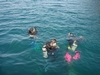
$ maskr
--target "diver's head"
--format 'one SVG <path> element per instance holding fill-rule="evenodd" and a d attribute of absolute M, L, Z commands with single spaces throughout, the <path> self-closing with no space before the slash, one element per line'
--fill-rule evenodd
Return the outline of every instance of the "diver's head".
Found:
<path fill-rule="evenodd" d="M 68 33 L 68 36 L 75 36 L 71 33 Z"/>
<path fill-rule="evenodd" d="M 30 31 L 33 31 L 33 28 L 30 28 Z"/>
<path fill-rule="evenodd" d="M 56 43 L 56 39 L 52 39 L 51 41 L 52 43 Z"/>
<path fill-rule="evenodd" d="M 35 28 L 30 28 L 31 33 L 32 32 L 35 32 Z"/>

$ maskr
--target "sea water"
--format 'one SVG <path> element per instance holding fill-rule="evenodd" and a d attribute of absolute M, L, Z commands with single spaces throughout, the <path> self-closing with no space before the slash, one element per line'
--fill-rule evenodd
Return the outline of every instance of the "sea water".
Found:
<path fill-rule="evenodd" d="M 0 0 L 0 75 L 100 75 L 100 1 L 98 0 Z M 72 60 L 73 61 L 69 64 L 65 61 L 64 56 L 65 55 L 68 44 L 68 43 L 66 39 L 66 34 L 70 32 L 76 35 L 74 36 L 80 37 L 78 36 L 83 36 L 83 41 L 78 44 L 77 50 L 79 50 L 81 54 L 80 59 L 76 61 Z M 50 60 L 50 58 L 47 59 L 43 58 L 42 47 L 44 45 L 46 41 L 49 41 L 53 38 L 55 38 L 60 48 L 58 50 L 57 56 L 54 62 L 48 60 Z M 35 40 L 35 44 L 34 46 L 33 39 L 29 37 L 28 32 L 29 28 L 36 26 L 38 30 L 37 39 Z"/>

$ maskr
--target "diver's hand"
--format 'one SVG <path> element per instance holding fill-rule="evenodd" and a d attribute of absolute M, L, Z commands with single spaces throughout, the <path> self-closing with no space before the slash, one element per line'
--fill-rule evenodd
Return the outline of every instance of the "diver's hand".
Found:
<path fill-rule="evenodd" d="M 57 44 L 56 48 L 60 48 Z"/>
<path fill-rule="evenodd" d="M 82 39 L 83 39 L 83 36 L 78 37 Z"/>
<path fill-rule="evenodd" d="M 38 39 L 38 37 L 36 36 L 34 36 L 34 39 Z"/>

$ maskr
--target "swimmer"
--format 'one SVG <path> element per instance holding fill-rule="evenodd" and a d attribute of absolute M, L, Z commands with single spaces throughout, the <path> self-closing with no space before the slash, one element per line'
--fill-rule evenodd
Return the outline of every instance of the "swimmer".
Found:
<path fill-rule="evenodd" d="M 50 43 L 51 49 L 55 49 L 59 48 L 57 45 L 56 39 L 52 39 Z"/>
<path fill-rule="evenodd" d="M 67 37 L 68 45 L 68 50 L 72 50 L 75 51 L 77 47 L 79 42 L 84 38 L 81 36 L 78 38 L 74 37 L 76 36 L 71 33 L 68 33 Z"/>
<path fill-rule="evenodd" d="M 42 48 L 44 56 L 42 57 L 47 58 L 48 56 L 49 55 L 54 55 L 54 53 L 57 49 L 58 48 L 60 47 L 58 45 L 57 47 L 56 39 L 52 39 L 50 42 L 46 42 L 46 43 Z"/>
<path fill-rule="evenodd" d="M 71 33 L 68 33 L 67 36 L 67 38 L 66 38 L 68 42 L 68 49 L 71 48 L 72 44 L 73 44 L 75 36 Z"/>
<path fill-rule="evenodd" d="M 30 28 L 28 32 L 28 33 L 30 36 L 31 37 L 36 38 L 37 30 L 37 28 L 35 26 L 34 28 Z"/>
<path fill-rule="evenodd" d="M 78 38 L 74 37 L 76 36 L 71 33 L 68 33 L 67 38 L 68 44 L 67 51 L 64 57 L 67 62 L 69 63 L 73 60 L 71 59 L 78 60 L 80 57 L 80 52 L 77 50 L 76 50 L 78 46 L 78 44 L 81 40 L 82 42 L 83 37 L 81 36 Z"/>

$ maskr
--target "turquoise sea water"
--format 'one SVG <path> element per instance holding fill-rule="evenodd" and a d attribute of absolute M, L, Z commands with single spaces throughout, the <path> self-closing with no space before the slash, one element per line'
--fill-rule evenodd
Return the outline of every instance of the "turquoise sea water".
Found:
<path fill-rule="evenodd" d="M 0 75 L 100 75 L 100 1 L 98 0 L 0 0 Z M 76 61 L 72 61 L 69 65 L 64 59 L 64 57 L 68 43 L 66 40 L 66 35 L 69 31 L 73 33 L 77 36 L 83 36 L 84 38 L 83 42 L 79 43 L 78 49 L 81 53 L 81 58 Z M 55 37 L 60 48 L 58 52 L 58 56 L 54 62 L 50 62 L 49 59 L 44 59 L 43 56 L 41 48 L 45 42 L 50 40 Z M 33 39 L 29 38 L 28 31 L 29 28 L 36 26 L 38 29 L 38 38 L 35 45 L 32 43 Z"/>

